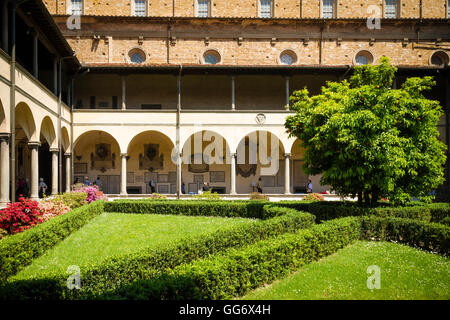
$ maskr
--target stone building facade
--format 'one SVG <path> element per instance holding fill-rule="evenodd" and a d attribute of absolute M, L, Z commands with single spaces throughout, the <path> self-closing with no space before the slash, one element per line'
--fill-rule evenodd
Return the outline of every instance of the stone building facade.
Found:
<path fill-rule="evenodd" d="M 308 179 L 312 180 L 315 192 L 329 191 L 329 186 L 320 186 L 320 176 L 307 177 L 302 170 L 303 153 L 299 141 L 289 138 L 284 128 L 284 120 L 289 113 L 286 107 L 293 91 L 306 86 L 313 95 L 327 82 L 349 78 L 354 66 L 367 63 L 376 64 L 386 55 L 398 69 L 395 86 L 399 86 L 409 76 L 434 75 L 438 83 L 429 96 L 440 101 L 446 112 L 439 124 L 440 138 L 448 145 L 450 136 L 448 111 L 450 103 L 448 66 L 450 45 L 448 0 L 253 0 L 247 1 L 153 0 L 30 0 L 59 34 L 52 40 L 38 27 L 44 18 L 34 19 L 26 14 L 24 5 L 17 7 L 18 16 L 28 26 L 18 30 L 27 35 L 32 28 L 36 36 L 19 38 L 18 48 L 32 47 L 38 40 L 37 51 L 21 49 L 18 55 L 30 81 L 61 98 L 59 105 L 67 117 L 59 116 L 59 110 L 43 124 L 42 107 L 26 104 L 17 119 L 22 119 L 17 134 L 23 142 L 38 142 L 45 145 L 55 166 L 60 168 L 46 174 L 61 191 L 75 181 L 101 179 L 106 193 L 120 195 L 158 193 L 173 194 L 181 191 L 183 184 L 185 193 L 196 193 L 206 181 L 218 192 L 229 194 L 249 194 L 261 178 L 264 194 L 303 194 Z M 8 79 L 10 48 L 3 47 L 5 66 L 1 70 L 6 88 L 0 97 L 5 115 L 5 137 L 11 134 L 9 122 L 11 83 Z M 36 175 L 28 148 L 22 148 L 21 167 L 14 163 L 16 177 Z M 53 42 L 73 50 L 75 55 L 41 52 L 41 40 L 49 48 Z M 194 157 L 205 152 L 216 161 L 209 164 Z M 448 164 L 447 180 L 440 193 L 448 193 Z M 38 76 L 32 71 L 36 64 L 42 66 Z M 277 163 L 275 170 L 270 170 L 273 161 Z M 52 132 L 56 133 L 37 134 L 42 130 Z M 156 189 L 149 189 L 152 179 Z M 259 153 L 266 153 L 266 158 L 260 158 Z M 256 160 L 251 157 L 252 152 L 257 154 Z"/>

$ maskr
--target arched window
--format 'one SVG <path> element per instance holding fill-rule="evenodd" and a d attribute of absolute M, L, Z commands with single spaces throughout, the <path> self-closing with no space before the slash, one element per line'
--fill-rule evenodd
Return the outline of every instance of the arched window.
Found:
<path fill-rule="evenodd" d="M 280 54 L 279 63 L 283 65 L 293 65 L 297 63 L 297 56 L 295 52 L 291 50 L 285 50 Z"/>
<path fill-rule="evenodd" d="M 221 58 L 220 53 L 215 50 L 209 50 L 205 52 L 203 56 L 203 62 L 206 64 L 217 64 L 221 62 Z"/>
<path fill-rule="evenodd" d="M 354 64 L 357 65 L 364 65 L 371 64 L 374 62 L 374 58 L 372 53 L 366 50 L 361 50 L 355 55 Z"/>
<path fill-rule="evenodd" d="M 131 50 L 130 50 L 128 54 L 129 60 L 132 63 L 138 64 L 142 64 L 146 59 L 145 53 L 140 49 L 139 48 L 135 48 Z"/>
<path fill-rule="evenodd" d="M 437 51 L 433 53 L 430 59 L 430 64 L 436 66 L 445 66 L 449 64 L 449 55 L 444 51 Z"/>

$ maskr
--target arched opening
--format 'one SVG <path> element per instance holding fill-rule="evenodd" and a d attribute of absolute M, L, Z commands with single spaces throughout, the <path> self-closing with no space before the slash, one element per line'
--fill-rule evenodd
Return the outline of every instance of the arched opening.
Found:
<path fill-rule="evenodd" d="M 58 170 L 58 165 L 56 161 L 56 168 L 53 168 L 52 156 L 51 149 L 57 147 L 56 135 L 53 123 L 51 119 L 47 115 L 43 120 L 41 124 L 40 137 L 39 156 L 38 160 L 39 166 L 39 179 L 43 179 L 43 181 L 47 186 L 46 195 L 50 195 L 53 188 L 55 182 L 57 186 L 58 181 L 53 181 L 52 177 L 52 173 L 53 169 Z"/>
<path fill-rule="evenodd" d="M 70 175 L 71 177 L 70 170 L 70 157 L 66 159 L 66 154 L 70 154 L 71 152 L 70 140 L 68 130 L 66 127 L 62 127 L 61 132 L 61 139 L 62 151 L 63 153 L 61 158 L 62 160 L 62 173 L 61 171 L 62 176 L 61 183 L 62 181 L 61 190 L 66 190 L 70 188 L 63 187 L 67 185 L 67 181 L 70 181 Z M 69 161 L 69 165 L 68 166 L 67 161 Z M 69 172 L 66 171 L 68 170 Z"/>
<path fill-rule="evenodd" d="M 204 130 L 195 133 L 190 136 L 183 145 L 182 154 L 182 181 L 184 185 L 185 194 L 195 194 L 202 190 L 204 183 L 207 183 L 212 191 L 221 194 L 225 194 L 230 193 L 231 187 L 231 171 L 230 150 L 227 141 L 218 133 L 211 131 Z"/>
<path fill-rule="evenodd" d="M 32 181 L 32 152 L 29 145 L 30 142 L 40 142 L 35 138 L 36 132 L 36 126 L 34 118 L 28 104 L 21 102 L 15 107 L 15 129 L 16 133 L 15 138 L 15 144 L 14 149 L 16 162 L 15 163 L 16 182 L 15 199 L 17 199 L 21 195 L 25 197 L 30 197 L 34 182 L 36 189 L 39 181 Z"/>
<path fill-rule="evenodd" d="M 106 194 L 120 194 L 121 165 L 120 150 L 119 144 L 113 136 L 106 132 L 98 130 L 94 130 L 83 133 L 74 143 L 73 166 L 74 184 L 79 183 L 84 183 L 87 178 L 92 185 L 99 178 L 101 182 L 101 189 Z"/>
<path fill-rule="evenodd" d="M 167 194 L 176 194 L 176 159 L 173 161 L 171 156 L 174 145 L 170 138 L 158 131 L 145 131 L 135 136 L 129 144 L 127 151 L 127 194 L 150 194 L 154 193 Z"/>
<path fill-rule="evenodd" d="M 260 130 L 249 133 L 239 142 L 237 150 L 236 181 L 237 185 L 236 189 L 238 194 L 247 194 L 253 192 L 257 192 L 258 182 L 262 188 L 262 192 L 266 194 L 282 194 L 285 190 L 285 162 L 284 157 L 285 153 L 283 144 L 279 138 L 270 132 Z"/>

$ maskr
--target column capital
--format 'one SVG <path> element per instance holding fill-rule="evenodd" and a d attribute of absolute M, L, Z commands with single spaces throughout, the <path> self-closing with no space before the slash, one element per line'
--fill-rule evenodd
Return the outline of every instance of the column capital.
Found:
<path fill-rule="evenodd" d="M 67 157 L 71 157 L 72 155 L 72 153 L 68 152 L 69 153 L 64 153 L 64 156 Z"/>
<path fill-rule="evenodd" d="M 0 140 L 2 140 L 8 142 L 10 138 L 10 133 L 0 133 Z"/>
<path fill-rule="evenodd" d="M 57 148 L 51 148 L 48 150 L 52 153 L 59 153 L 59 149 Z"/>
<path fill-rule="evenodd" d="M 30 148 L 37 148 L 41 146 L 41 143 L 39 143 L 41 142 L 32 141 L 28 142 L 29 149 Z"/>
<path fill-rule="evenodd" d="M 236 158 L 237 157 L 237 153 L 235 152 L 236 153 L 232 153 L 229 155 L 233 158 Z"/>
<path fill-rule="evenodd" d="M 285 153 L 284 156 L 285 158 L 289 158 L 293 155 L 290 153 Z"/>
<path fill-rule="evenodd" d="M 122 153 L 119 155 L 123 158 L 125 158 L 129 155 L 126 153 Z"/>

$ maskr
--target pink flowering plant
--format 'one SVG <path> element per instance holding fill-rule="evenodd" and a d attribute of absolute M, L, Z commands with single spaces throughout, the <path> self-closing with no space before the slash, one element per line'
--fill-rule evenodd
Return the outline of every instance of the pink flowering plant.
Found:
<path fill-rule="evenodd" d="M 46 221 L 56 216 L 64 214 L 72 210 L 69 206 L 65 205 L 63 201 L 56 199 L 47 199 L 39 203 L 39 207 L 42 214 L 42 221 Z"/>
<path fill-rule="evenodd" d="M 76 184 L 73 189 L 73 193 L 83 192 L 86 193 L 86 201 L 89 203 L 93 202 L 97 200 L 107 200 L 107 198 L 103 193 L 103 192 L 99 190 L 97 186 L 94 185 L 90 186 L 82 185 Z"/>

